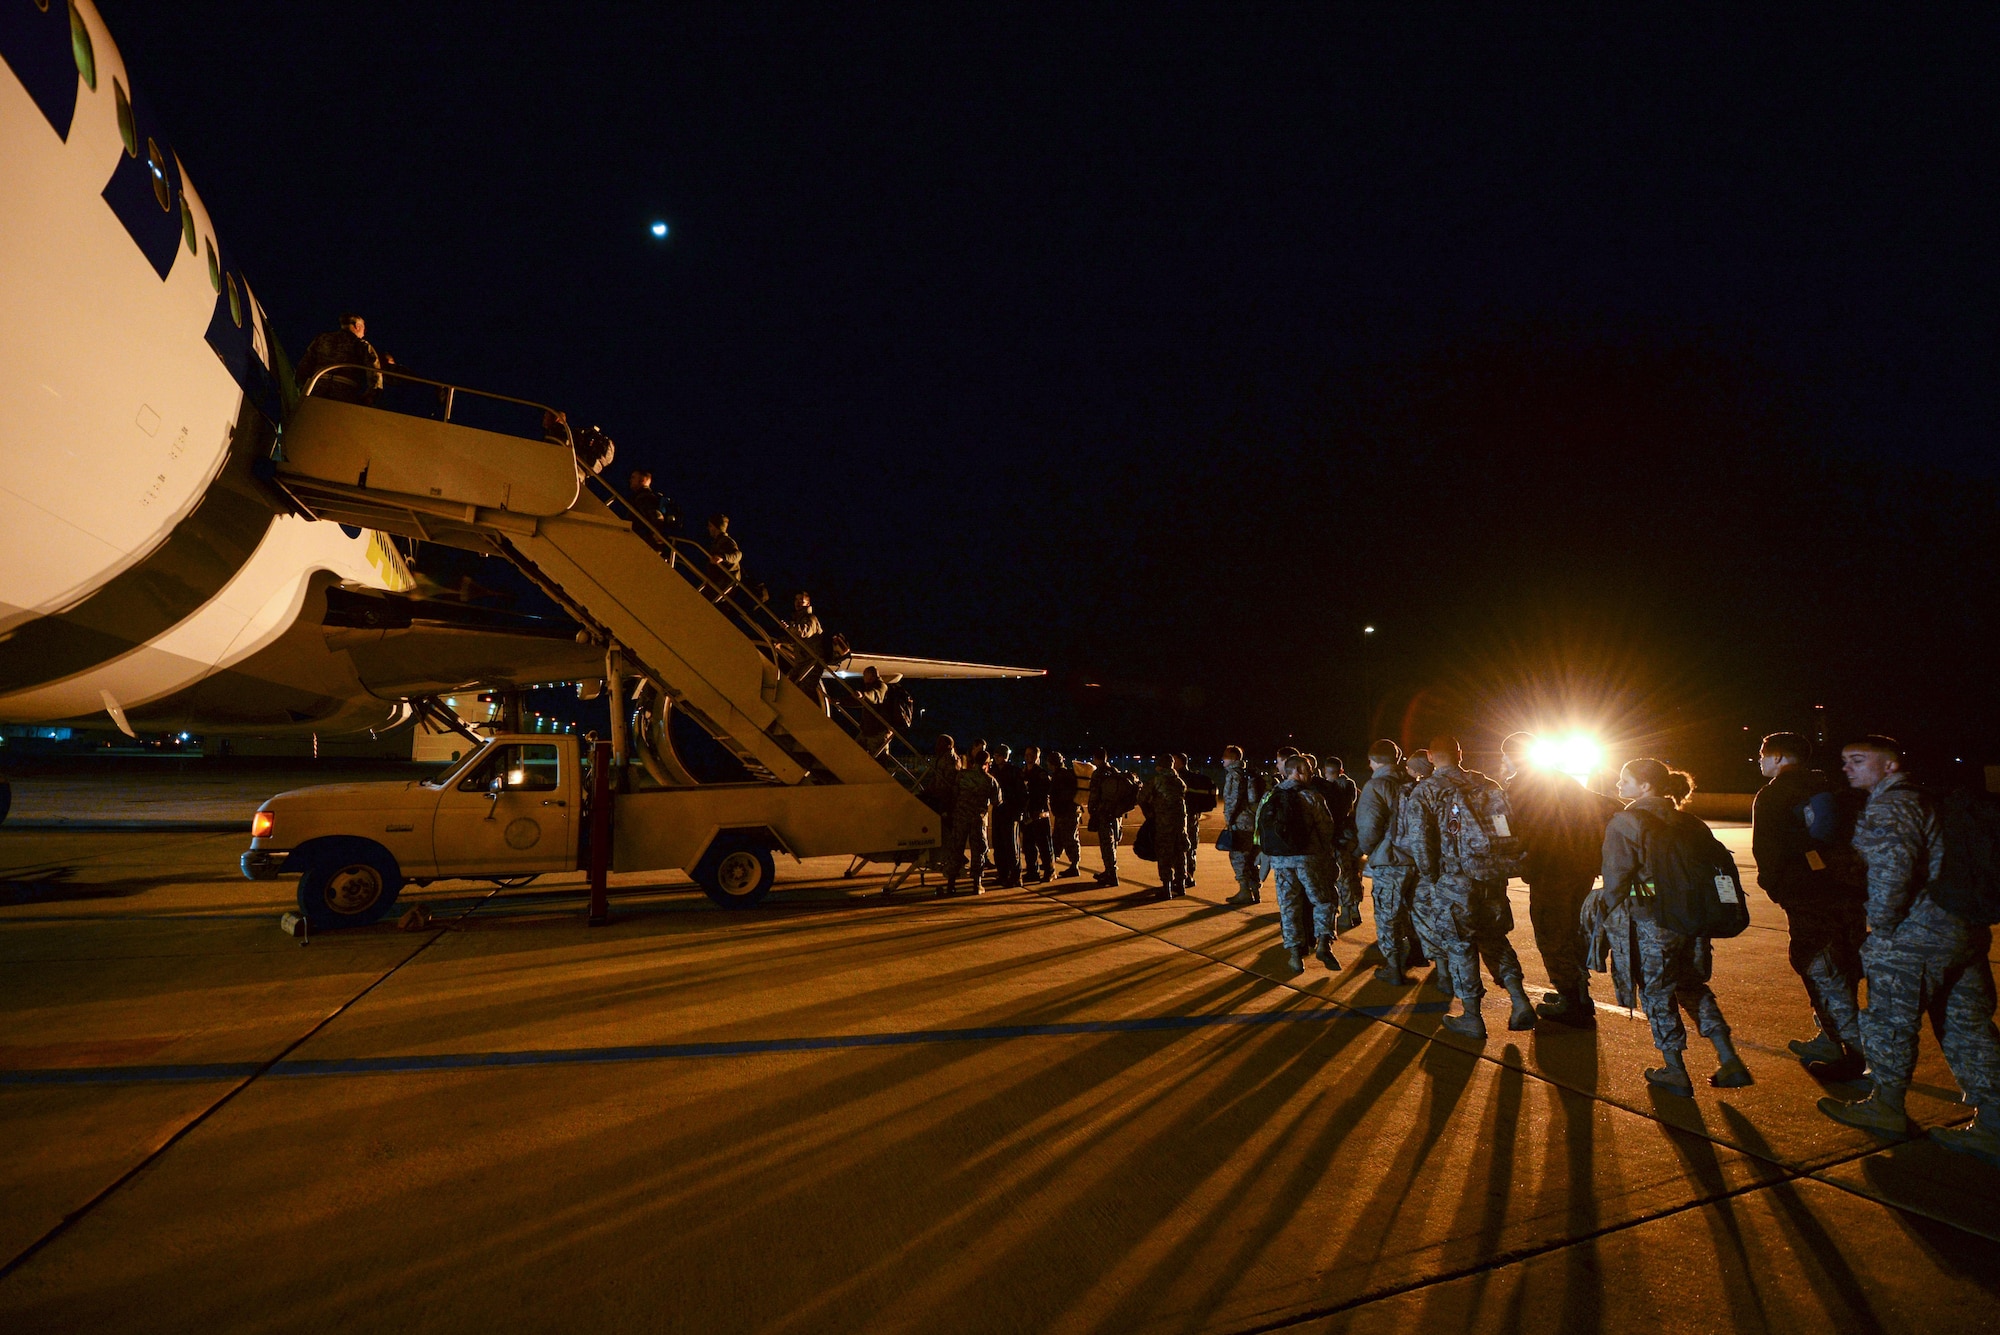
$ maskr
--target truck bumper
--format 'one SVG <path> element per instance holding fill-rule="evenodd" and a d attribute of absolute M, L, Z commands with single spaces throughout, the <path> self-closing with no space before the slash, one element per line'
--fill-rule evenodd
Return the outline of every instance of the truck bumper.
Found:
<path fill-rule="evenodd" d="M 251 849 L 241 855 L 240 865 L 242 873 L 246 878 L 254 880 L 268 880 L 276 878 L 283 869 L 283 865 L 289 855 L 288 851 Z"/>

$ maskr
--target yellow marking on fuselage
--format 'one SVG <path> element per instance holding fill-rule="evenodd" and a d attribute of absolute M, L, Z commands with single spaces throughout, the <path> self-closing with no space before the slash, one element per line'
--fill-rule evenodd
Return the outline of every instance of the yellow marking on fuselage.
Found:
<path fill-rule="evenodd" d="M 415 580 L 400 554 L 380 531 L 369 530 L 367 558 L 381 576 L 385 585 L 391 592 L 406 592 L 415 588 Z"/>

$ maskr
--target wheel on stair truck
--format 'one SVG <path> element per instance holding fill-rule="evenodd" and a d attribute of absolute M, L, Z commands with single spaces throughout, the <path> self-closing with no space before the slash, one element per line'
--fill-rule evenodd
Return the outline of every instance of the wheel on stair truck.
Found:
<path fill-rule="evenodd" d="M 728 909 L 745 909 L 755 907 L 767 896 L 775 878 L 775 865 L 767 840 L 749 834 L 725 832 L 714 840 L 691 874 L 710 899 L 719 906 Z"/>
<path fill-rule="evenodd" d="M 291 856 L 304 862 L 298 890 L 298 906 L 313 930 L 360 926 L 378 921 L 392 909 L 405 881 L 394 857 L 380 845 L 364 839 L 334 838 L 306 846 Z"/>

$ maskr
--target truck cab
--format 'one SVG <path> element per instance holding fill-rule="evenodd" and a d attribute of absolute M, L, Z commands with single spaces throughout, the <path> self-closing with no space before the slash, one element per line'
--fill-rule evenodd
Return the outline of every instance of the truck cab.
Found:
<path fill-rule="evenodd" d="M 389 911 L 404 883 L 454 877 L 506 880 L 575 869 L 579 864 L 583 789 L 579 742 L 570 735 L 500 735 L 432 779 L 323 785 L 283 792 L 266 801 L 253 817 L 251 846 L 241 859 L 243 873 L 254 880 L 299 874 L 301 911 L 317 926 L 354 925 L 375 921 Z"/>

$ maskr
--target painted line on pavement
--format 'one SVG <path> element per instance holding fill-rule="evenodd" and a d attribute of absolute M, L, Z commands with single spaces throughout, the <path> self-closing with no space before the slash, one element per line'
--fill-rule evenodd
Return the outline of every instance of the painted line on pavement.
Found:
<path fill-rule="evenodd" d="M 280 1061 L 265 1072 L 269 1078 L 381 1074 L 410 1074 L 442 1071 L 692 1059 L 1130 1033 L 1191 1031 L 1212 1028 L 1382 1018 L 1401 1013 L 1444 1012 L 1447 1001 L 1361 1007 L 1331 1004 L 1294 1010 L 1181 1015 L 856 1034 L 617 1046 Z M 0 1069 L 0 1085 L 71 1085 L 193 1082 L 244 1078 L 264 1068 L 260 1062 Z"/>

